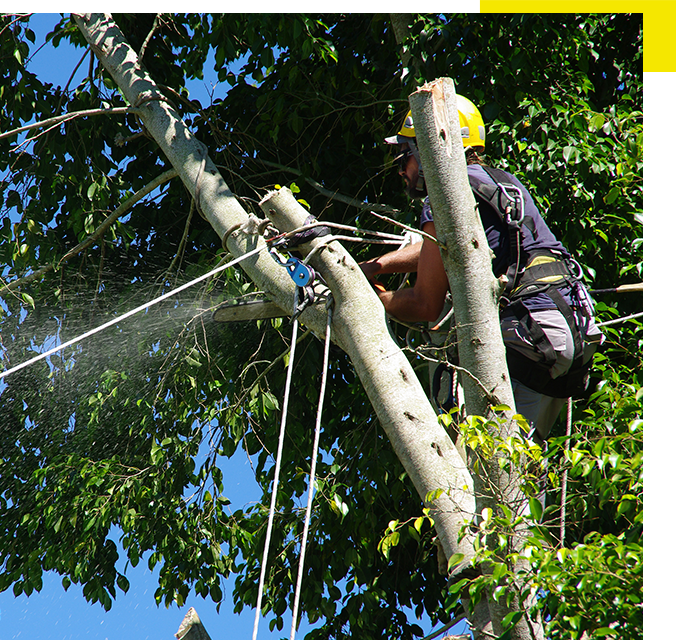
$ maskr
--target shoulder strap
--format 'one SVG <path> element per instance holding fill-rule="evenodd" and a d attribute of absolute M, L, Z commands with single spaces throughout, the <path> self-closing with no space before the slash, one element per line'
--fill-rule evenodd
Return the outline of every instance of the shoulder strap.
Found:
<path fill-rule="evenodd" d="M 480 179 L 477 175 L 468 174 L 470 185 L 474 194 L 491 207 L 503 224 L 509 239 L 510 261 L 506 275 L 508 280 L 505 289 L 505 294 L 509 295 L 517 280 L 521 261 L 521 226 L 525 220 L 523 196 L 520 188 L 514 181 L 513 177 L 503 171 L 486 166 L 481 166 L 494 184 Z M 528 221 L 532 224 L 532 220 Z"/>
<path fill-rule="evenodd" d="M 492 168 L 483 166 L 483 168 L 495 184 L 491 184 L 481 179 L 475 175 L 469 173 L 469 182 L 473 192 L 479 197 L 493 208 L 500 219 L 504 221 L 504 211 L 502 211 L 498 201 L 499 189 L 499 184 L 492 172 Z"/>

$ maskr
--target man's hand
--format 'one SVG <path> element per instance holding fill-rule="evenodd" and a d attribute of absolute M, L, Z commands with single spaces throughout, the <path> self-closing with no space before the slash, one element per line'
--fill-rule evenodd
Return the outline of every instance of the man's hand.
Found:
<path fill-rule="evenodd" d="M 369 281 L 371 281 L 387 313 L 401 320 L 415 322 L 437 320 L 443 309 L 445 295 L 448 289 L 448 283 L 438 246 L 426 238 L 422 243 L 411 245 L 371 260 L 360 263 L 360 267 Z M 394 291 L 388 291 L 379 283 L 375 281 L 376 276 L 397 273 L 417 273 L 415 286 Z M 422 230 L 435 237 L 434 222 L 426 222 Z"/>
<path fill-rule="evenodd" d="M 375 278 L 380 272 L 380 265 L 377 260 L 371 260 L 359 263 L 359 265 L 367 279 L 372 282 Z"/>

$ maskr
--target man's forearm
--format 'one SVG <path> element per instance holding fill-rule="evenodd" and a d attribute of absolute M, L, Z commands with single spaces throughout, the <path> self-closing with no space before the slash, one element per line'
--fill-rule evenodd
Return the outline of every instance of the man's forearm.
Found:
<path fill-rule="evenodd" d="M 422 243 L 418 243 L 383 255 L 361 263 L 360 265 L 368 279 L 372 279 L 376 276 L 397 273 L 410 273 L 417 272 L 419 259 Z"/>

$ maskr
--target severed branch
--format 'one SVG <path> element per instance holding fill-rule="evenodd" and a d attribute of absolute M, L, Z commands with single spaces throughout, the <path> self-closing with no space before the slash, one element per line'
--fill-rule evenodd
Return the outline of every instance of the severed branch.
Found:
<path fill-rule="evenodd" d="M 159 176 L 144 187 L 125 200 L 89 237 L 67 252 L 59 261 L 56 266 L 52 265 L 47 265 L 28 275 L 4 285 L 0 291 L 10 291 L 29 283 L 60 267 L 61 265 L 91 246 L 104 235 L 116 220 L 126 213 L 140 200 L 165 182 L 177 176 L 177 172 L 172 168 Z"/>

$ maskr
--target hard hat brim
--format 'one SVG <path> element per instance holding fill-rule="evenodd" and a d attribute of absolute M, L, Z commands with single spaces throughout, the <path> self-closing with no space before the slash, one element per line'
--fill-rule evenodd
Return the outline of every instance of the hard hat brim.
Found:
<path fill-rule="evenodd" d="M 411 140 L 411 138 L 397 134 L 397 135 L 389 137 L 384 140 L 386 144 L 395 145 L 407 143 Z"/>

